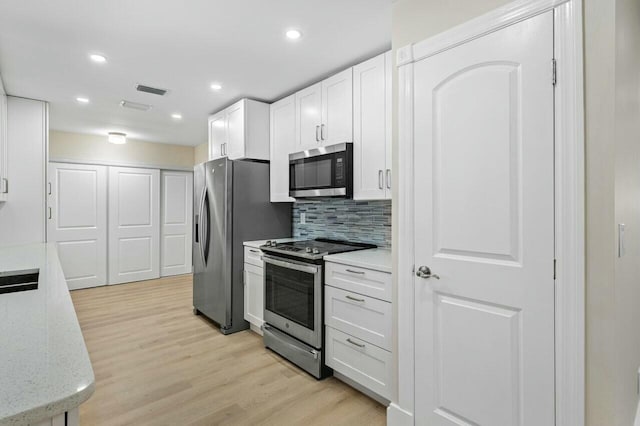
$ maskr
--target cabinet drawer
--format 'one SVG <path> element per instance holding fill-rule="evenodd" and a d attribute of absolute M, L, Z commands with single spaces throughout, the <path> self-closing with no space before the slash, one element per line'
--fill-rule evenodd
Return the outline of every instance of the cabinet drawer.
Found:
<path fill-rule="evenodd" d="M 392 353 L 385 350 L 327 326 L 326 331 L 326 364 L 333 369 L 386 399 L 391 399 L 392 373 Z"/>
<path fill-rule="evenodd" d="M 325 285 L 325 324 L 329 326 L 387 350 L 391 350 L 392 346 L 391 334 L 392 324 L 391 318 L 392 314 L 391 303 Z"/>
<path fill-rule="evenodd" d="M 260 249 L 244 246 L 244 262 L 260 267 L 263 267 L 263 262 L 261 258 L 262 253 Z"/>
<path fill-rule="evenodd" d="M 325 283 L 338 288 L 364 295 L 391 302 L 392 294 L 392 283 L 391 274 L 373 270 L 330 262 L 326 262 Z"/>

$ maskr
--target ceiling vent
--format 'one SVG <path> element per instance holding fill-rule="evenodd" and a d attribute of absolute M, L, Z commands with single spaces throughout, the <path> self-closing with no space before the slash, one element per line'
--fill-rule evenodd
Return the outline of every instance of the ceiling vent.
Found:
<path fill-rule="evenodd" d="M 161 96 L 165 96 L 168 92 L 168 90 L 164 89 L 156 88 L 149 86 L 139 84 L 136 86 L 136 90 L 142 92 L 153 94 Z"/>
<path fill-rule="evenodd" d="M 121 106 L 125 108 L 133 109 L 141 111 L 147 111 L 151 109 L 153 107 L 150 105 L 144 104 L 128 101 L 123 99 L 120 103 Z"/>

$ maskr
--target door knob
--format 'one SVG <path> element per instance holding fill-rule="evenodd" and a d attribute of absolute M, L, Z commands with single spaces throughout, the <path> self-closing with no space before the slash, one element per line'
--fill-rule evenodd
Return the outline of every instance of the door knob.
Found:
<path fill-rule="evenodd" d="M 428 266 L 420 266 L 416 272 L 416 276 L 427 279 L 431 278 L 440 279 L 440 278 L 437 274 L 433 274 Z"/>

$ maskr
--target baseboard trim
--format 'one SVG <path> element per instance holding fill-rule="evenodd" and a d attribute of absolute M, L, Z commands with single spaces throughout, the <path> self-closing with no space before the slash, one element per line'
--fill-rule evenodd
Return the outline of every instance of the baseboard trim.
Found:
<path fill-rule="evenodd" d="M 387 409 L 387 426 L 414 426 L 414 419 L 413 414 L 403 409 L 394 403 L 391 403 Z"/>

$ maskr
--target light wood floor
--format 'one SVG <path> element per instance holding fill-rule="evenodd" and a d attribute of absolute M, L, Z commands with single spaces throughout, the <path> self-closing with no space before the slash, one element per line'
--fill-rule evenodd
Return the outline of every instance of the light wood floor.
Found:
<path fill-rule="evenodd" d="M 307 425 L 382 425 L 386 423 L 384 407 L 333 378 L 317 381 L 263 347 L 261 337 L 249 331 L 223 336 L 208 320 L 192 314 L 192 282 L 190 275 L 143 282 L 73 291 L 72 296 L 96 376 L 96 392 L 80 409 L 81 425 L 86 426 L 111 425 Z"/>

